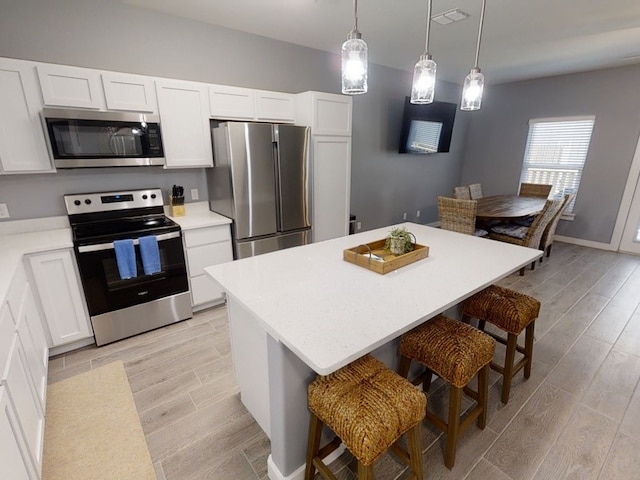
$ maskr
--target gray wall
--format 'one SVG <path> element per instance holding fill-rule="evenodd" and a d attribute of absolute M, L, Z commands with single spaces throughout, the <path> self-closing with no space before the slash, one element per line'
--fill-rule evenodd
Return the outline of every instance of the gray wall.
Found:
<path fill-rule="evenodd" d="M 295 93 L 310 90 L 340 93 L 340 63 L 337 55 L 149 11 L 112 1 L 95 0 L 0 0 L 0 56 L 110 70 Z M 459 121 L 454 132 L 452 153 L 430 156 L 396 155 L 404 96 L 409 92 L 410 74 L 402 71 L 371 65 L 369 94 L 354 98 L 352 174 L 352 210 L 362 222 L 364 230 L 399 221 L 405 210 L 413 220 L 417 209 L 423 209 L 422 222 L 436 220 L 435 198 L 438 193 L 449 193 L 460 177 L 462 144 L 465 121 Z M 167 171 L 155 168 L 121 168 L 123 169 L 74 170 L 44 175 L 0 176 L 0 203 L 7 203 L 13 219 L 63 215 L 62 195 L 68 193 L 154 186 L 167 188 L 174 183 L 181 183 L 187 192 L 192 188 L 198 188 L 202 199 L 206 188 L 202 169 Z M 455 86 L 444 84 L 437 87 L 444 93 Z M 336 38 L 336 51 L 342 41 Z"/>
<path fill-rule="evenodd" d="M 561 221 L 558 227 L 557 234 L 603 243 L 610 243 L 624 189 L 640 131 L 640 97 L 637 93 L 640 65 L 625 67 L 487 87 L 481 110 L 470 125 L 463 166 L 462 183 L 482 182 L 484 195 L 517 193 L 530 119 L 582 115 L 595 115 L 594 130 L 574 211 L 575 221 Z"/>

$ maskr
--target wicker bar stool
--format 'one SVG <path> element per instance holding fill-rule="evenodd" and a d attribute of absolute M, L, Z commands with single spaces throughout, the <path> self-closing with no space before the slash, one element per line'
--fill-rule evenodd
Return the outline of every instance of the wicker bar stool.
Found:
<path fill-rule="evenodd" d="M 319 376 L 308 386 L 308 404 L 311 414 L 305 474 L 305 480 L 313 480 L 316 469 L 326 480 L 337 480 L 322 460 L 339 446 L 342 441 L 358 462 L 358 480 L 373 480 L 373 464 L 389 449 L 409 466 L 415 480 L 423 480 L 421 439 L 420 426 L 426 410 L 426 396 L 401 377 L 370 355 L 365 356 L 327 376 Z M 338 436 L 325 446 L 320 448 L 321 434 L 324 423 Z M 402 448 L 397 442 L 405 432 L 408 438 L 408 451 Z"/>
<path fill-rule="evenodd" d="M 492 362 L 490 367 L 503 375 L 501 398 L 502 403 L 506 404 L 509 399 L 512 378 L 524 367 L 524 377 L 528 379 L 531 373 L 533 350 L 535 321 L 539 314 L 540 302 L 533 297 L 502 287 L 493 285 L 474 295 L 465 301 L 462 308 L 463 321 L 473 318 L 479 319 L 479 329 L 484 330 L 485 322 L 489 322 L 507 333 L 507 339 L 489 332 L 492 337 L 507 347 L 503 366 Z M 525 346 L 520 346 L 517 341 L 519 334 L 525 329 Z M 515 364 L 515 355 L 516 351 L 524 356 Z"/>
<path fill-rule="evenodd" d="M 407 377 L 412 359 L 426 366 L 426 371 L 411 382 L 416 385 L 423 384 L 423 390 L 428 391 L 431 384 L 432 373 L 435 373 L 450 384 L 449 409 L 447 422 L 427 410 L 426 419 L 447 435 L 444 456 L 444 464 L 450 469 L 454 467 L 458 438 L 476 419 L 478 428 L 484 429 L 486 425 L 488 394 L 488 383 L 489 365 L 495 352 L 495 341 L 488 335 L 471 326 L 444 316 L 438 316 L 403 335 L 400 344 L 400 359 L 398 374 Z M 463 420 L 460 411 L 463 392 L 476 401 L 476 405 Z M 478 388 L 475 392 L 467 385 L 478 373 Z"/>

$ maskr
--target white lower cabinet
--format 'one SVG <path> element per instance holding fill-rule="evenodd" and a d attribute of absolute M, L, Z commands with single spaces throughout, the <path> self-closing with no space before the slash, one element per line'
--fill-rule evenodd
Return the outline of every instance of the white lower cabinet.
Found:
<path fill-rule="evenodd" d="M 67 249 L 39 254 L 28 255 L 27 259 L 32 272 L 36 291 L 41 303 L 44 320 L 50 339 L 49 347 L 57 346 L 91 337 L 93 333 L 83 296 L 74 256 L 71 249 Z"/>
<path fill-rule="evenodd" d="M 36 479 L 40 477 L 44 434 L 44 412 L 33 379 L 23 346 L 9 308 L 5 303 L 0 312 L 0 404 L 1 411 L 0 420 L 0 469 L 3 478 L 17 478 Z M 16 475 L 6 474 L 7 470 Z"/>
<path fill-rule="evenodd" d="M 192 305 L 195 311 L 223 301 L 222 291 L 212 279 L 208 277 L 204 271 L 205 267 L 233 260 L 232 244 L 229 225 L 215 226 L 184 230 L 184 243 L 189 275 L 189 281 L 192 299 Z"/>
<path fill-rule="evenodd" d="M 8 393 L 6 387 L 0 385 L 0 472 L 2 472 L 3 478 L 15 480 L 34 480 L 39 477 L 34 473 L 34 468 L 31 462 L 27 448 L 23 441 L 16 412 L 8 397 Z"/>

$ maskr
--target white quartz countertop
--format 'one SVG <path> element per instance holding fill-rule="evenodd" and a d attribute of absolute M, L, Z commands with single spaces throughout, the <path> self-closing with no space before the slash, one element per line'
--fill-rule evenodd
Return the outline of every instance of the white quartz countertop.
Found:
<path fill-rule="evenodd" d="M 169 207 L 165 207 L 165 211 L 168 217 L 180 225 L 183 230 L 186 230 L 211 226 L 226 225 L 231 223 L 231 219 L 216 213 L 209 210 L 209 206 L 208 202 L 198 202 L 194 203 L 189 203 L 185 204 L 185 215 L 183 216 L 175 217 L 171 216 Z"/>
<path fill-rule="evenodd" d="M 19 263 L 25 254 L 30 254 L 61 249 L 70 248 L 73 246 L 71 230 L 69 227 L 50 230 L 44 230 L 21 233 L 16 233 L 0 235 L 0 299 L 4 299 L 8 291 L 9 285 Z"/>
<path fill-rule="evenodd" d="M 336 370 L 458 303 L 462 300 L 540 257 L 542 252 L 536 250 L 416 224 L 404 223 L 408 230 L 415 234 L 418 244 L 430 246 L 429 257 L 384 275 L 379 274 L 343 260 L 343 249 L 385 238 L 393 226 L 205 268 L 206 273 L 219 283 L 226 292 L 254 314 L 264 329 L 274 338 L 283 343 L 317 373 L 324 375 Z"/>

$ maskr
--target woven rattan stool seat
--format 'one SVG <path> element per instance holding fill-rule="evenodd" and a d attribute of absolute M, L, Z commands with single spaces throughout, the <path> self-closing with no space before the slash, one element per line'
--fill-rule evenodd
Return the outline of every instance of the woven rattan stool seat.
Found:
<path fill-rule="evenodd" d="M 450 384 L 449 393 L 449 410 L 446 421 L 428 410 L 426 414 L 426 420 L 447 434 L 444 456 L 445 464 L 449 469 L 454 468 L 458 438 L 471 424 L 475 420 L 480 429 L 484 429 L 486 425 L 488 396 L 488 382 L 489 366 L 495 352 L 495 341 L 487 334 L 467 324 L 443 316 L 439 316 L 402 335 L 400 343 L 400 360 L 397 373 L 406 377 L 409 373 L 411 361 L 416 361 L 427 367 L 424 373 L 412 381 L 416 385 L 422 383 L 425 391 L 429 391 L 433 372 Z M 461 401 L 463 392 L 475 400 L 477 405 L 461 417 Z M 468 385 L 477 373 L 479 387 L 474 392 Z"/>
<path fill-rule="evenodd" d="M 474 317 L 479 320 L 478 326 L 483 331 L 485 327 L 485 322 L 491 323 L 506 333 L 508 337 L 505 338 L 494 333 L 490 333 L 493 338 L 506 346 L 505 359 L 502 365 L 492 362 L 490 367 L 503 375 L 503 381 L 501 399 L 504 404 L 508 403 L 512 378 L 522 369 L 524 369 L 524 377 L 529 378 L 531 373 L 533 352 L 535 321 L 539 313 L 541 304 L 537 299 L 513 290 L 493 285 L 474 295 L 463 303 L 462 312 L 463 321 Z M 526 328 L 524 348 L 518 344 L 518 335 Z M 521 359 L 516 362 L 516 351 L 523 355 Z"/>
<path fill-rule="evenodd" d="M 465 301 L 463 305 L 463 314 L 472 317 L 488 321 L 506 332 L 518 335 L 533 321 L 538 317 L 541 304 L 537 299 L 513 290 L 493 285 L 474 295 Z"/>
<path fill-rule="evenodd" d="M 439 316 L 425 323 L 402 336 L 400 347 L 400 354 L 424 364 L 428 368 L 446 381 L 457 387 L 465 387 L 480 369 L 492 360 L 495 348 L 495 342 L 491 337 L 471 326 L 444 316 Z"/>
<path fill-rule="evenodd" d="M 408 430 L 421 422 L 425 415 L 426 407 L 426 395 L 414 387 L 406 380 L 369 355 L 366 355 L 351 364 L 327 376 L 320 376 L 308 386 L 308 404 L 310 411 L 334 431 L 353 455 L 364 465 L 369 465 L 375 461 Z"/>

